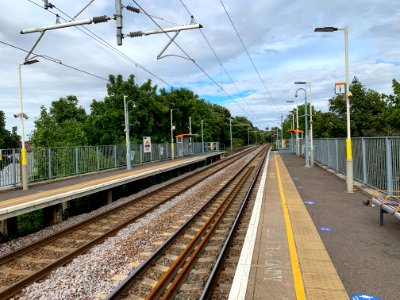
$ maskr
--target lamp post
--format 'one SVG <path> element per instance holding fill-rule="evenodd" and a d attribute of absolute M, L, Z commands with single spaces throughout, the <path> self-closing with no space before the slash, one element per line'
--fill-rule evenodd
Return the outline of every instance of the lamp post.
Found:
<path fill-rule="evenodd" d="M 309 156 L 309 149 L 308 132 L 308 128 L 307 109 L 308 105 L 307 100 L 307 93 L 305 89 L 303 88 L 299 88 L 296 90 L 295 97 L 299 96 L 298 95 L 298 91 L 300 90 L 304 91 L 305 97 L 305 160 L 306 162 L 305 167 L 310 167 Z"/>
<path fill-rule="evenodd" d="M 296 122 L 295 126 L 296 130 L 295 132 L 296 146 L 296 155 L 299 156 L 300 154 L 300 147 L 299 138 L 299 134 L 298 129 L 299 131 L 298 113 L 298 106 L 297 101 L 293 100 L 289 100 L 285 102 L 291 103 L 295 103 L 296 107 L 295 106 L 296 114 Z"/>
<path fill-rule="evenodd" d="M 39 62 L 36 58 L 32 60 L 28 60 L 21 64 L 18 64 L 19 87 L 20 108 L 20 112 L 19 113 L 14 115 L 15 117 L 19 117 L 20 118 L 21 128 L 21 166 L 22 184 L 23 190 L 28 190 L 28 185 L 27 162 L 27 153 L 25 145 L 24 128 L 24 119 L 28 119 L 28 116 L 23 112 L 22 89 L 22 84 L 21 67 L 22 65 L 26 65 L 33 64 Z"/>
<path fill-rule="evenodd" d="M 170 111 L 170 122 L 171 138 L 171 158 L 173 161 L 174 157 L 174 148 L 173 131 L 174 130 L 173 123 L 173 118 L 172 111 L 173 113 L 173 109 L 171 106 Z"/>
<path fill-rule="evenodd" d="M 321 27 L 315 28 L 314 32 L 332 32 L 340 30 L 344 31 L 345 55 L 345 66 L 346 88 L 345 94 L 346 110 L 347 127 L 346 150 L 346 176 L 347 192 L 352 193 L 353 191 L 353 170 L 352 147 L 350 126 L 350 117 L 349 94 L 349 72 L 348 49 L 348 26 L 344 26 L 343 28 L 329 27 Z"/>
<path fill-rule="evenodd" d="M 306 82 L 302 81 L 304 82 L 295 82 L 295 84 L 308 84 L 309 86 L 309 96 L 310 102 L 309 100 L 310 106 L 310 129 L 309 133 L 310 139 L 310 164 L 312 168 L 314 165 L 314 154 L 313 135 L 313 121 L 312 102 L 312 97 L 311 86 L 311 82 Z"/>
<path fill-rule="evenodd" d="M 129 102 L 132 102 L 133 103 L 133 107 L 135 107 L 135 105 L 133 101 L 132 100 L 126 101 L 127 96 L 124 95 L 124 109 L 125 123 L 126 143 L 126 152 L 127 168 L 129 171 L 132 167 L 131 166 L 131 145 L 130 140 L 129 123 L 129 119 L 128 106 Z"/>
<path fill-rule="evenodd" d="M 202 144 L 202 152 L 204 155 L 204 141 L 203 128 L 204 120 L 201 120 L 201 130 Z"/>
<path fill-rule="evenodd" d="M 233 150 L 233 145 L 232 130 L 232 119 L 231 117 L 229 118 L 230 124 L 230 149 L 232 153 Z"/>

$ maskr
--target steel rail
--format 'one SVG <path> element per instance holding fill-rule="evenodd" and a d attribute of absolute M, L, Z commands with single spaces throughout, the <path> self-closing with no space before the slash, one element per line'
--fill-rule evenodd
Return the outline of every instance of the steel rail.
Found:
<path fill-rule="evenodd" d="M 146 298 L 148 300 L 154 299 L 154 296 L 163 299 L 171 299 L 175 294 L 177 289 L 180 287 L 198 256 L 217 228 L 237 195 L 238 195 L 254 168 L 254 166 L 250 166 L 240 181 L 217 209 L 192 240 L 181 256 L 177 259 L 177 263 L 172 265 L 169 270 L 159 283 L 150 293 Z M 165 292 L 163 290 L 166 286 L 167 288 Z"/>
<path fill-rule="evenodd" d="M 260 174 L 262 168 L 266 162 L 267 154 L 264 158 L 263 163 L 259 167 L 254 177 L 248 190 L 244 200 L 237 215 L 225 242 L 218 256 L 215 264 L 209 276 L 201 294 L 199 300 L 202 300 L 210 298 L 211 292 L 212 283 L 213 283 L 216 277 L 219 268 L 220 268 L 221 264 L 235 233 L 237 229 L 240 220 L 243 214 L 244 209 L 249 200 L 250 196 L 253 191 Z M 268 148 L 268 152 L 270 151 Z"/>
<path fill-rule="evenodd" d="M 92 218 L 86 220 L 82 222 L 68 227 L 59 232 L 53 234 L 37 241 L 33 244 L 28 245 L 18 249 L 6 255 L 0 257 L 0 265 L 4 264 L 12 260 L 16 257 L 20 256 L 40 246 L 48 243 L 60 237 L 62 233 L 68 233 L 69 231 L 76 230 L 79 228 L 96 221 L 113 212 L 123 209 L 128 206 L 132 205 L 133 202 L 137 202 L 143 199 L 156 194 L 165 189 L 173 186 L 187 179 L 188 176 L 185 176 L 180 179 L 174 182 L 170 183 L 165 186 L 160 187 L 148 193 L 133 200 L 122 205 L 117 206 L 107 211 L 102 212 Z M 190 175 L 191 176 L 205 172 L 216 166 L 234 159 L 238 156 L 245 155 L 249 152 L 255 149 L 246 150 L 228 158 L 225 160 L 221 160 L 209 166 L 209 168 L 201 169 Z M 215 170 L 219 171 L 220 169 Z"/>
<path fill-rule="evenodd" d="M 25 286 L 30 284 L 43 278 L 52 270 L 67 263 L 77 256 L 86 252 L 92 247 L 100 243 L 131 223 L 149 213 L 168 201 L 180 194 L 186 191 L 206 178 L 209 175 L 202 177 L 195 182 L 170 196 L 155 206 L 130 219 L 118 225 L 104 234 L 94 239 L 64 256 L 58 259 L 36 272 L 24 278 L 12 285 L 0 291 L 0 299 L 9 298 L 21 291 Z M 93 218 L 67 228 L 47 238 L 42 239 L 36 243 L 18 250 L 6 256 L 0 257 L 0 264 L 4 264 L 20 256 L 25 254 L 34 249 L 40 247 L 45 244 L 53 241 L 67 234 L 71 231 L 76 230 L 93 222 L 97 221 L 103 217 L 122 209 L 137 202 L 141 199 L 144 199 L 178 183 L 188 179 L 189 175 L 184 178 L 157 189 L 132 201 L 114 208 L 109 211 L 104 212 L 98 215 Z M 198 175 L 209 170 L 217 165 L 213 164 L 210 168 L 203 169 L 195 173 Z M 218 162 L 218 165 L 238 158 L 234 156 L 229 159 Z M 253 149 L 239 153 L 238 156 L 244 156 L 255 149 Z M 222 167 L 216 170 L 219 171 L 228 165 Z"/>
<path fill-rule="evenodd" d="M 231 184 L 239 175 L 245 168 L 249 166 L 252 162 L 263 149 L 261 149 L 255 156 L 252 160 L 247 163 L 243 168 L 236 172 L 236 174 L 218 191 L 200 208 L 197 211 L 192 217 L 188 220 L 173 234 L 154 252 L 144 261 L 126 278 L 122 281 L 120 283 L 105 299 L 108 300 L 115 299 L 119 299 L 128 293 L 136 278 L 143 274 L 148 267 L 159 257 L 172 242 L 187 226 L 193 222 L 202 211 L 204 211 L 211 201 L 220 195 L 221 195 L 225 188 Z"/>

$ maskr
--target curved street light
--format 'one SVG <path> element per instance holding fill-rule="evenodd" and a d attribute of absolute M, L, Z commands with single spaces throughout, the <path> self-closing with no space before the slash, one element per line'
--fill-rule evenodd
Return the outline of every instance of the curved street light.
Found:
<path fill-rule="evenodd" d="M 315 28 L 314 32 L 334 32 L 340 30 L 344 32 L 345 54 L 345 66 L 346 88 L 345 96 L 346 108 L 347 129 L 346 148 L 346 176 L 347 192 L 352 193 L 353 191 L 353 170 L 352 147 L 350 126 L 350 118 L 349 93 L 349 72 L 348 49 L 348 26 L 344 26 L 343 28 L 329 27 L 319 27 Z"/>
<path fill-rule="evenodd" d="M 124 109 L 125 123 L 126 143 L 126 152 L 127 168 L 129 171 L 132 167 L 131 166 L 131 150 L 129 126 L 129 120 L 128 105 L 130 102 L 133 103 L 133 108 L 135 108 L 136 107 L 134 102 L 132 100 L 126 101 L 127 96 L 124 96 Z"/>
<path fill-rule="evenodd" d="M 15 117 L 20 118 L 21 128 L 21 166 L 22 184 L 23 190 L 28 190 L 28 184 L 27 163 L 27 151 L 25 146 L 24 119 L 28 119 L 28 116 L 23 112 L 22 89 L 22 85 L 21 66 L 24 65 L 28 65 L 40 62 L 36 59 L 32 59 L 30 60 L 26 60 L 24 63 L 18 64 L 19 87 L 20 108 L 20 112 L 19 113 L 14 115 Z"/>
<path fill-rule="evenodd" d="M 303 88 L 298 88 L 295 93 L 295 97 L 299 96 L 298 95 L 298 91 L 301 90 L 304 92 L 305 96 L 305 160 L 306 162 L 305 167 L 310 167 L 309 156 L 309 149 L 308 132 L 308 128 L 307 109 L 308 106 L 307 101 L 307 93 L 305 89 Z"/>
<path fill-rule="evenodd" d="M 296 107 L 294 108 L 296 111 L 296 126 L 292 126 L 296 129 L 295 133 L 296 147 L 296 155 L 298 156 L 300 155 L 300 151 L 299 134 L 299 128 L 298 111 L 298 106 L 297 101 L 293 100 L 288 100 L 287 103 L 294 103 Z"/>
<path fill-rule="evenodd" d="M 313 120 L 312 101 L 311 82 L 308 82 L 302 81 L 300 82 L 293 82 L 296 84 L 307 84 L 309 88 L 309 96 L 310 110 L 309 108 L 310 116 L 310 129 L 309 133 L 310 141 L 310 166 L 313 167 L 314 165 L 314 153 L 313 134 Z"/>

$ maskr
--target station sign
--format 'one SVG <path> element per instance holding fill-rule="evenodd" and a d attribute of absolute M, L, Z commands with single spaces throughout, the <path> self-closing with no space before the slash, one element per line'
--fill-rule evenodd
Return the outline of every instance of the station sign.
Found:
<path fill-rule="evenodd" d="M 335 85 L 335 94 L 340 95 L 341 95 L 345 94 L 346 90 L 346 83 L 344 82 L 336 82 Z"/>
<path fill-rule="evenodd" d="M 149 137 L 144 137 L 143 139 L 144 153 L 150 153 L 152 152 L 151 137 L 147 136 Z"/>

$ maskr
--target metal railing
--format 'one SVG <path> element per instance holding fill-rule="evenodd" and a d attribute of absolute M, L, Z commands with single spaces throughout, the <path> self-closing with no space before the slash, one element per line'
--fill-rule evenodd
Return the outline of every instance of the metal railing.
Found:
<path fill-rule="evenodd" d="M 382 191 L 388 194 L 400 195 L 400 137 L 370 137 L 366 138 L 352 138 L 353 160 L 353 165 L 354 179 L 361 181 L 364 185 L 369 186 Z M 339 139 L 314 139 L 314 154 L 315 160 L 341 173 L 346 174 L 346 151 L 345 138 Z M 304 154 L 304 147 L 301 147 L 303 156 Z"/>
<path fill-rule="evenodd" d="M 87 146 L 65 147 L 33 148 L 28 150 L 28 163 L 27 170 L 30 183 L 73 176 L 78 176 L 86 173 L 97 172 L 103 170 L 123 167 L 127 165 L 126 158 L 126 145 L 107 145 L 105 146 Z M 21 183 L 20 174 L 20 149 L 2 149 L 0 152 L 0 187 L 18 185 Z M 143 144 L 135 144 L 131 145 L 131 155 L 132 165 L 146 162 L 157 161 L 171 158 L 171 148 L 169 143 L 163 144 L 153 144 L 149 153 L 143 152 Z M 204 152 L 202 149 L 202 143 L 196 142 L 191 147 L 192 151 L 182 151 L 182 145 L 178 144 L 174 144 L 174 157 L 181 157 L 187 155 L 194 155 L 211 152 L 219 152 L 219 143 L 205 143 Z"/>

